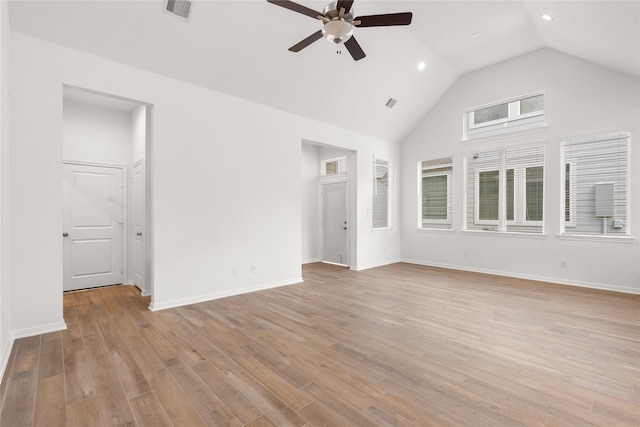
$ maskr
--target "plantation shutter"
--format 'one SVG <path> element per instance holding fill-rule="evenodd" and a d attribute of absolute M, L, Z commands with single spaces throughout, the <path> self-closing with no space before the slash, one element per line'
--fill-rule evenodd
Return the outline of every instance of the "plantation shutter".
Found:
<path fill-rule="evenodd" d="M 373 191 L 372 214 L 372 228 L 386 228 L 390 226 L 390 211 L 389 207 L 390 185 L 390 165 L 389 161 L 377 159 L 374 158 L 373 165 Z"/>
<path fill-rule="evenodd" d="M 563 172 L 564 194 L 563 227 L 566 234 L 623 236 L 628 234 L 627 225 L 629 212 L 628 191 L 628 154 L 630 137 L 630 133 L 616 133 L 595 137 L 574 139 L 563 142 Z"/>

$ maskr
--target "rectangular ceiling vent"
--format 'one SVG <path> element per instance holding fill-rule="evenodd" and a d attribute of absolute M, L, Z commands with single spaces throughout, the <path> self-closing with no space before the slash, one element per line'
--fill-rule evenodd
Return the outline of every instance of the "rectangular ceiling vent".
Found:
<path fill-rule="evenodd" d="M 392 98 L 389 98 L 389 99 L 385 105 L 387 106 L 385 107 L 392 108 L 396 104 L 397 100 Z"/>
<path fill-rule="evenodd" d="M 185 20 L 189 20 L 190 15 L 192 8 L 193 2 L 188 0 L 167 0 L 165 10 L 173 15 L 181 18 Z"/>

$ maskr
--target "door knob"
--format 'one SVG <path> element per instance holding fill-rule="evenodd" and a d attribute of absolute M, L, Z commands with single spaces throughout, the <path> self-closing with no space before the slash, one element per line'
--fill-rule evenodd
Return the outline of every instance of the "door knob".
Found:
<path fill-rule="evenodd" d="M 67 232 L 63 232 L 62 236 L 63 234 L 63 237 L 68 237 L 68 233 Z"/>
<path fill-rule="evenodd" d="M 344 228 L 343 226 L 343 230 L 347 230 L 347 229 L 346 225 Z"/>
<path fill-rule="evenodd" d="M 137 232 L 136 235 L 137 236 L 142 236 L 142 233 L 141 232 Z"/>

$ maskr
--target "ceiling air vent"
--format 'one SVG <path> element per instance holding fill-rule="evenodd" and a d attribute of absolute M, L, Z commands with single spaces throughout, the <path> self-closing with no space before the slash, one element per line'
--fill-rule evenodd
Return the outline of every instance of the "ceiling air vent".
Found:
<path fill-rule="evenodd" d="M 389 98 L 389 99 L 385 105 L 387 106 L 385 107 L 392 108 L 396 104 L 397 100 L 392 98 Z"/>
<path fill-rule="evenodd" d="M 168 0 L 166 3 L 166 11 L 170 13 L 183 19 L 188 20 L 191 12 L 193 2 L 186 0 Z"/>

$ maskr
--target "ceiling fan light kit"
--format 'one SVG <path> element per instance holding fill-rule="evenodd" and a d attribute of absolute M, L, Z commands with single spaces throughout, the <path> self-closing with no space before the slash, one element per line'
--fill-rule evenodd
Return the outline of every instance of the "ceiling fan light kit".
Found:
<path fill-rule="evenodd" d="M 412 19 L 412 12 L 362 16 L 354 19 L 354 12 L 352 8 L 353 0 L 332 2 L 327 5 L 321 13 L 289 0 L 267 0 L 268 2 L 321 21 L 323 25 L 322 29 L 316 32 L 289 48 L 293 52 L 298 52 L 317 40 L 323 38 L 336 45 L 344 44 L 355 61 L 360 60 L 366 56 L 353 35 L 355 27 L 373 27 L 386 26 L 409 25 Z"/>

